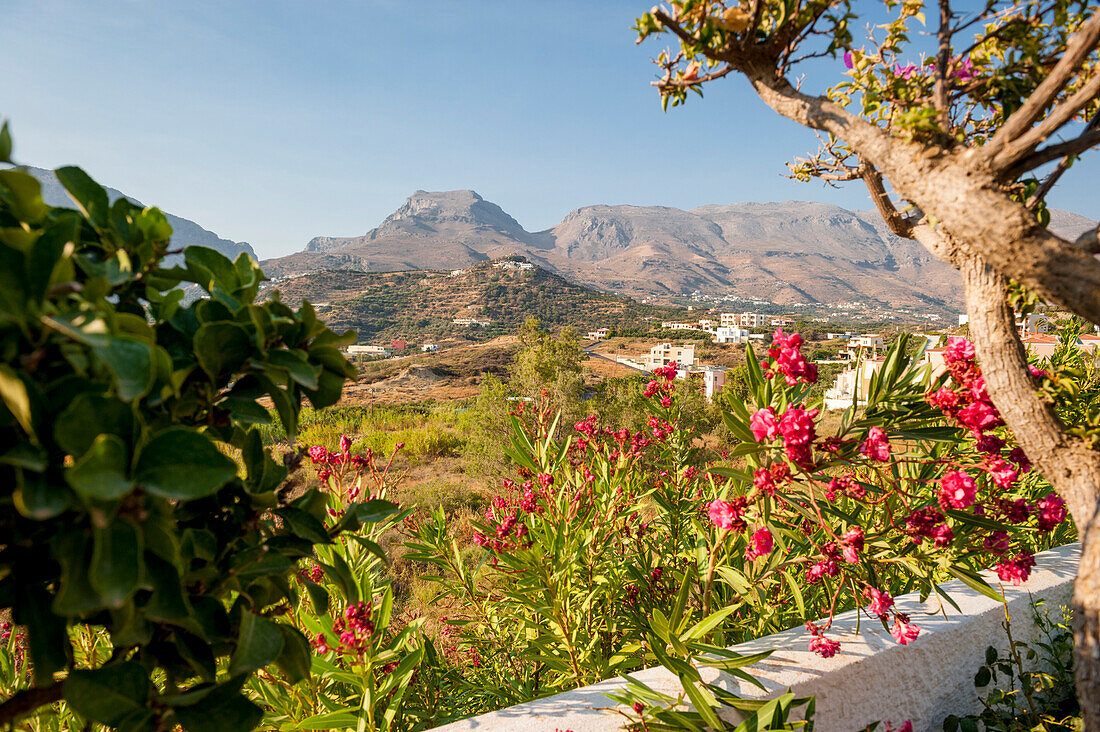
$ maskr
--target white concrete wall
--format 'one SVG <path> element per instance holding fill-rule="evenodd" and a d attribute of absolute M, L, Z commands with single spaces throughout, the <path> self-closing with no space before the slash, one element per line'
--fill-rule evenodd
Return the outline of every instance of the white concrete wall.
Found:
<path fill-rule="evenodd" d="M 822 732 L 854 732 L 879 719 L 899 723 L 912 718 L 915 732 L 932 732 L 942 729 L 942 720 L 950 714 L 963 715 L 980 711 L 972 680 L 990 644 L 1003 651 L 1008 641 L 1001 627 L 1006 607 L 954 580 L 940 586 L 959 606 L 961 613 L 945 603 L 941 609 L 934 597 L 922 604 L 915 593 L 896 598 L 896 606 L 922 628 L 920 636 L 907 647 L 899 646 L 878 622 L 848 611 L 835 617 L 830 637 L 842 642 L 841 653 L 828 660 L 807 651 L 808 633 L 798 628 L 732 647 L 740 653 L 777 649 L 767 660 L 749 669 L 769 689 L 768 693 L 709 669 L 703 671 L 704 680 L 719 682 L 747 698 L 782 693 L 789 687 L 800 696 L 816 696 L 815 726 Z M 621 729 L 625 718 L 609 710 L 614 704 L 603 692 L 623 688 L 619 678 L 439 727 L 446 731 L 502 732 L 506 730 L 594 732 Z M 1047 610 L 1057 619 L 1059 606 L 1070 602 L 1080 549 L 1077 543 L 1040 553 L 1028 582 L 1019 587 L 1004 586 L 1015 639 L 1030 642 L 1036 637 L 1029 604 L 1031 598 L 1045 600 Z M 635 677 L 657 690 L 674 695 L 681 689 L 675 676 L 661 667 L 636 672 Z M 995 574 L 985 573 L 992 586 L 998 586 Z"/>

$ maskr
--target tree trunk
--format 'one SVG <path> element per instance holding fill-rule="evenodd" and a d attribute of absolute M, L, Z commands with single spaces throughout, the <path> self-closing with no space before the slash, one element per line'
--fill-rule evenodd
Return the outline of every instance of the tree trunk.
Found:
<path fill-rule="evenodd" d="M 1100 732 L 1100 509 L 1097 498 L 1100 493 L 1100 455 L 1078 439 L 1065 434 L 1050 405 L 1039 398 L 1027 369 L 1026 355 L 1015 329 L 1014 315 L 1005 298 L 1006 280 L 980 258 L 961 255 L 958 262 L 965 284 L 970 328 L 988 391 L 1006 423 L 1033 463 L 1066 502 L 1082 541 L 1082 551 L 1073 598 L 1076 686 L 1086 732 Z"/>

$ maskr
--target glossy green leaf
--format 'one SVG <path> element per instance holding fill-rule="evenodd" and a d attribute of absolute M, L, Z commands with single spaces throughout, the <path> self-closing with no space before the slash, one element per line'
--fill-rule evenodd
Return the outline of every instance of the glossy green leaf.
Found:
<path fill-rule="evenodd" d="M 129 521 L 117 518 L 105 528 L 95 530 L 93 536 L 93 549 L 89 571 L 89 581 L 108 607 L 119 607 L 134 594 L 143 578 L 142 548 L 140 535 L 136 527 Z"/>
<path fill-rule="evenodd" d="M 237 475 L 237 464 L 218 450 L 210 440 L 196 431 L 184 428 L 171 428 L 157 434 L 140 450 L 133 478 L 153 494 L 176 500 L 190 500 L 208 495 L 215 492 Z"/>
<path fill-rule="evenodd" d="M 230 660 L 229 673 L 233 675 L 248 673 L 267 666 L 275 661 L 284 650 L 284 635 L 277 624 L 261 616 L 245 611 L 242 616 L 236 648 Z"/>
<path fill-rule="evenodd" d="M 148 702 L 150 687 L 148 674 L 140 664 L 131 661 L 89 670 L 74 670 L 64 682 L 63 687 L 64 699 L 76 712 L 89 719 L 106 724 L 114 725 L 127 716 L 144 708 Z"/>
<path fill-rule="evenodd" d="M 127 477 L 128 461 L 127 449 L 120 438 L 112 434 L 100 434 L 89 449 L 77 460 L 73 466 L 65 470 L 65 480 L 82 498 L 103 501 L 115 500 L 129 493 L 134 483 Z"/>

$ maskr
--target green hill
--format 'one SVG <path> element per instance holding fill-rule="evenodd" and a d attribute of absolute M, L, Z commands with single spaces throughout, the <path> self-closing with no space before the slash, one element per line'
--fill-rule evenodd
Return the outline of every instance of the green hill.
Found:
<path fill-rule="evenodd" d="M 484 341 L 516 330 L 527 317 L 538 317 L 547 328 L 572 326 L 584 332 L 600 328 L 648 328 L 649 322 L 687 317 L 686 309 L 643 304 L 628 297 L 599 292 L 540 269 L 502 269 L 493 262 L 483 262 L 456 273 L 429 271 L 374 273 L 338 270 L 312 273 L 273 284 L 286 302 L 295 306 L 304 298 L 316 304 L 319 314 L 333 329 L 356 328 L 361 343 L 386 342 L 397 337 L 411 341 L 448 340 Z M 454 324 L 454 319 L 472 319 L 491 322 L 483 327 Z"/>

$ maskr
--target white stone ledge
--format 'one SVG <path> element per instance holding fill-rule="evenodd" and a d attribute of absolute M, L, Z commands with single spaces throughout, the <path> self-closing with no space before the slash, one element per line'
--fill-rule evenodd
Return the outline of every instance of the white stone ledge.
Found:
<path fill-rule="evenodd" d="M 945 716 L 971 714 L 981 710 L 972 681 L 989 645 L 1005 651 L 1008 640 L 1001 626 L 1005 613 L 1005 606 L 953 579 L 940 586 L 959 606 L 961 613 L 945 603 L 942 611 L 934 596 L 922 604 L 917 593 L 896 597 L 896 607 L 921 628 L 920 636 L 906 648 L 898 645 L 880 623 L 851 611 L 837 615 L 828 637 L 841 641 L 841 653 L 830 659 L 821 659 L 807 650 L 809 635 L 800 627 L 731 647 L 744 654 L 775 648 L 770 658 L 748 670 L 766 686 L 767 692 L 714 670 L 704 670 L 704 677 L 749 698 L 772 696 L 791 688 L 798 696 L 816 696 L 815 728 L 823 732 L 854 732 L 879 719 L 899 723 L 912 718 L 915 732 L 938 732 Z M 442 732 L 501 732 L 506 730 L 600 732 L 621 729 L 625 718 L 610 711 L 615 704 L 604 692 L 623 689 L 622 679 L 613 679 L 436 728 Z M 1055 619 L 1060 605 L 1069 605 L 1081 547 L 1076 543 L 1039 553 L 1029 580 L 1020 587 L 1004 586 L 1015 639 L 1031 643 L 1037 636 L 1029 605 L 1032 599 L 1043 600 Z M 657 690 L 674 695 L 680 691 L 678 679 L 662 667 L 642 670 L 632 675 Z M 994 587 L 999 586 L 995 575 L 986 571 L 985 576 Z"/>

